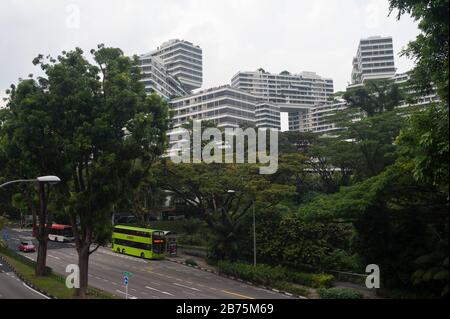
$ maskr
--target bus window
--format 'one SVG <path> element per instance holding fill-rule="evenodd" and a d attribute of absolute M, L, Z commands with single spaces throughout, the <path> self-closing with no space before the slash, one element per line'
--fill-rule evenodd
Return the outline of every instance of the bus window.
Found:
<path fill-rule="evenodd" d="M 161 254 L 164 252 L 165 244 L 164 236 L 163 232 L 160 232 L 157 231 L 153 232 L 153 252 L 156 254 Z"/>

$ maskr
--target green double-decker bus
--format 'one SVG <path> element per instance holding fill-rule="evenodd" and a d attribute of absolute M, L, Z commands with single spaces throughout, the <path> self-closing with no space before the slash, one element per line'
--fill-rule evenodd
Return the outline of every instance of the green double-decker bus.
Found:
<path fill-rule="evenodd" d="M 164 258 L 165 240 L 163 231 L 128 226 L 116 225 L 114 229 L 112 237 L 112 250 L 119 253 L 135 256 L 148 259 L 160 259 Z"/>

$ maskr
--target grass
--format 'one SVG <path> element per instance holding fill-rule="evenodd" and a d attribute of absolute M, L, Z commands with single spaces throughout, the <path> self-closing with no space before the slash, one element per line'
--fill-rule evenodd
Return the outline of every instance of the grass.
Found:
<path fill-rule="evenodd" d="M 34 285 L 34 286 L 59 299 L 78 299 L 74 295 L 74 290 L 66 287 L 64 278 L 55 274 L 51 274 L 46 276 L 37 277 L 35 274 L 35 269 L 29 265 L 22 262 L 9 255 L 3 254 L 2 255 L 14 269 L 22 275 L 26 280 Z M 89 286 L 87 294 L 87 299 L 119 299 L 119 297 Z"/>

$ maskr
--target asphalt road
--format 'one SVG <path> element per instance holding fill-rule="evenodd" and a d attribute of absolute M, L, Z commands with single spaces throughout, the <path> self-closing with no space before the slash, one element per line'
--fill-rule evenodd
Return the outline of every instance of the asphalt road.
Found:
<path fill-rule="evenodd" d="M 9 267 L 0 260 L 0 299 L 48 299 L 47 297 L 34 290 L 21 281 L 12 271 Z"/>
<path fill-rule="evenodd" d="M 125 297 L 125 287 L 122 283 L 122 272 L 127 271 L 133 274 L 129 280 L 128 297 L 135 299 L 279 299 L 294 298 L 282 294 L 252 286 L 241 282 L 221 277 L 214 274 L 165 260 L 146 260 L 129 256 L 118 254 L 105 247 L 101 247 L 90 256 L 89 273 L 89 284 L 118 296 Z M 78 256 L 73 243 L 59 243 L 49 242 L 49 247 L 47 255 L 47 264 L 56 272 L 64 275 L 67 264 L 77 264 Z M 10 248 L 18 249 L 20 237 L 26 237 L 32 234 L 28 231 L 17 229 L 8 229 L 10 236 L 9 244 Z M 36 260 L 36 253 L 22 253 L 32 260 Z"/>

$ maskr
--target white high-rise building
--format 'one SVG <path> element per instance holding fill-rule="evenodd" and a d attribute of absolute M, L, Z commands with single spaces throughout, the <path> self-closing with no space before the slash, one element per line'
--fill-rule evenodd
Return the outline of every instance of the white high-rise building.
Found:
<path fill-rule="evenodd" d="M 225 85 L 224 86 L 216 87 L 205 90 L 186 96 L 174 99 L 170 101 L 170 105 L 173 111 L 173 127 L 176 128 L 189 122 L 189 120 L 206 120 L 213 121 L 217 127 L 222 128 L 230 127 L 235 128 L 249 125 L 262 128 L 280 128 L 280 118 L 277 106 L 260 100 L 256 95 Z"/>
<path fill-rule="evenodd" d="M 351 85 L 357 85 L 364 84 L 364 82 L 368 80 L 387 79 L 392 78 L 396 72 L 394 57 L 393 44 L 392 37 L 373 36 L 365 39 L 361 39 L 358 48 L 356 55 L 353 59 L 353 67 L 351 77 Z"/>
<path fill-rule="evenodd" d="M 252 72 L 239 72 L 233 76 L 231 86 L 250 92 L 264 101 L 272 103 L 278 106 L 281 112 L 289 112 L 289 130 L 302 130 L 300 118 L 311 108 L 326 103 L 333 94 L 333 79 L 322 77 L 313 72 L 304 72 L 297 74 L 292 74 L 286 71 L 276 74 L 272 74 L 262 69 Z"/>
<path fill-rule="evenodd" d="M 300 125 L 303 129 L 303 131 L 323 134 L 325 133 L 329 134 L 340 129 L 330 118 L 332 116 L 338 112 L 346 109 L 347 105 L 346 101 L 341 98 L 339 98 L 334 101 L 323 104 L 310 109 L 298 120 L 302 122 Z"/>
<path fill-rule="evenodd" d="M 149 54 L 144 54 L 139 57 L 140 61 L 140 65 L 143 75 L 142 81 L 144 84 L 146 93 L 156 93 L 167 100 L 168 100 L 174 97 L 183 96 L 188 94 L 188 92 L 179 80 L 169 72 L 160 59 Z"/>
<path fill-rule="evenodd" d="M 256 127 L 261 128 L 265 128 L 272 129 L 281 130 L 281 123 L 280 108 L 277 104 L 269 102 L 261 102 L 256 105 L 255 112 Z"/>
<path fill-rule="evenodd" d="M 163 44 L 154 51 L 150 52 L 149 55 L 159 57 L 169 72 L 179 80 L 184 86 L 187 91 L 189 91 L 202 87 L 203 75 L 202 49 L 198 46 L 184 40 L 174 39 L 163 43 Z"/>

